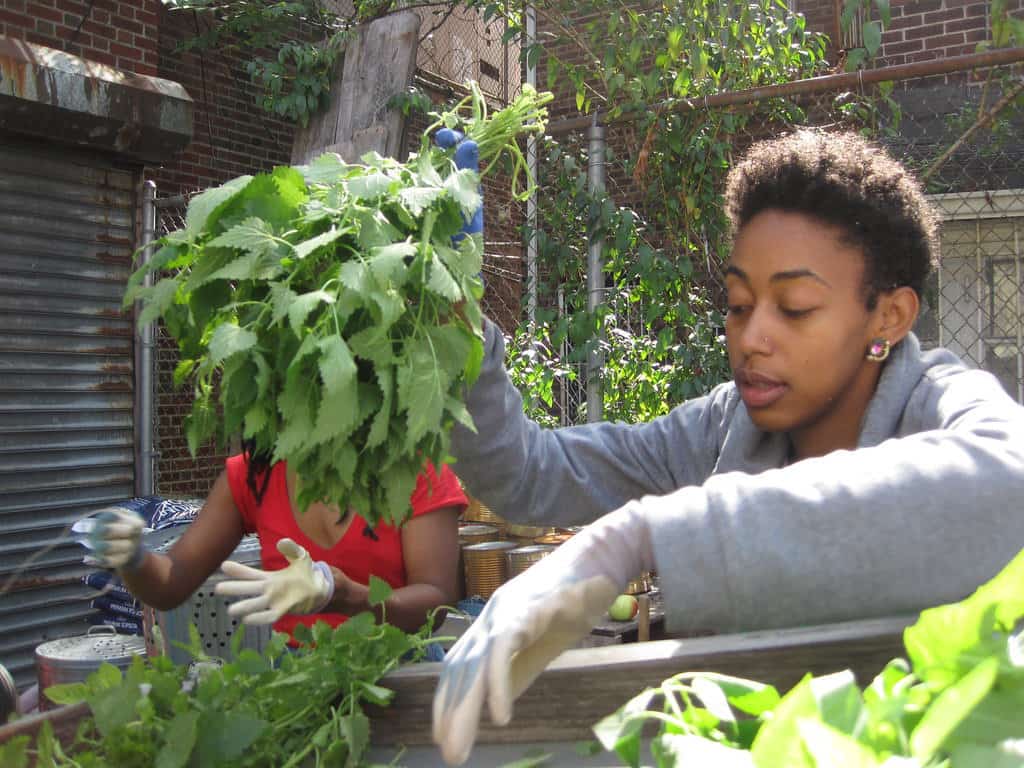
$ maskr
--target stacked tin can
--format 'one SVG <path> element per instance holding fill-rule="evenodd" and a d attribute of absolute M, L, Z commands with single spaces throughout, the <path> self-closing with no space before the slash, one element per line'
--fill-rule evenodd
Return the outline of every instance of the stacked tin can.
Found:
<path fill-rule="evenodd" d="M 470 597 L 478 596 L 487 599 L 504 582 L 522 572 L 555 548 L 552 544 L 538 543 L 538 539 L 555 534 L 556 528 L 515 525 L 507 522 L 475 498 L 469 496 L 470 502 L 463 516 L 459 531 L 460 541 L 460 573 L 464 575 L 463 594 Z"/>

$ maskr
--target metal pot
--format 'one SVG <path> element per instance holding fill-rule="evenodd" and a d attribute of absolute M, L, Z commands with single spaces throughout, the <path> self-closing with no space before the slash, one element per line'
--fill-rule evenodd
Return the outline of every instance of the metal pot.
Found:
<path fill-rule="evenodd" d="M 113 627 L 102 625 L 90 628 L 85 635 L 61 638 L 40 644 L 35 650 L 38 685 L 40 690 L 39 705 L 40 710 L 53 709 L 56 705 L 45 696 L 45 689 L 51 685 L 67 683 L 82 682 L 105 662 L 114 665 L 123 671 L 127 669 L 136 656 L 144 656 L 146 651 L 144 639 L 140 636 L 117 634 Z"/>
<path fill-rule="evenodd" d="M 6 723 L 10 715 L 18 712 L 19 697 L 17 689 L 13 678 L 7 669 L 0 663 L 0 726 Z"/>

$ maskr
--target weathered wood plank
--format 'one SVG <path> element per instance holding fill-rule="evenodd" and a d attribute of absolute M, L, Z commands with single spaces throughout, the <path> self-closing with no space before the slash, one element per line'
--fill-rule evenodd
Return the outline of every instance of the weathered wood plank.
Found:
<path fill-rule="evenodd" d="M 591 726 L 644 688 L 683 671 L 712 671 L 763 681 L 786 691 L 806 673 L 823 674 L 851 668 L 863 686 L 891 659 L 903 654 L 902 630 L 914 620 L 910 617 L 860 621 L 816 627 L 609 646 L 568 651 L 560 656 L 516 703 L 513 721 L 505 728 L 494 727 L 484 714 L 477 741 L 483 743 L 573 742 L 592 738 Z M 431 705 L 441 664 L 420 664 L 399 669 L 381 682 L 396 691 L 395 699 L 388 709 L 374 709 L 370 715 L 372 740 L 376 745 L 425 745 L 431 743 Z"/>
<path fill-rule="evenodd" d="M 309 126 L 297 128 L 291 155 L 291 164 L 303 164 L 328 151 L 338 152 L 346 162 L 357 162 L 362 155 L 372 150 L 384 156 L 399 157 L 404 121 L 400 111 L 387 108 L 388 101 L 411 84 L 416 62 L 420 19 L 414 11 L 408 10 L 378 19 L 363 26 L 347 45 L 333 82 L 328 107 L 310 119 Z"/>

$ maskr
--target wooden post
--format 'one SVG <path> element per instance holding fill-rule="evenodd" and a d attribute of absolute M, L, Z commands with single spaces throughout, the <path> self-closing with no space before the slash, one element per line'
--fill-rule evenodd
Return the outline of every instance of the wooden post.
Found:
<path fill-rule="evenodd" d="M 416 11 L 408 10 L 375 20 L 363 26 L 348 44 L 336 69 L 328 109 L 311 117 L 309 126 L 297 128 L 290 161 L 293 165 L 306 163 L 326 152 L 337 152 L 346 162 L 357 162 L 363 154 L 373 150 L 384 156 L 398 157 L 401 147 L 404 120 L 401 112 L 387 107 L 389 100 L 411 84 L 416 64 L 420 19 Z"/>

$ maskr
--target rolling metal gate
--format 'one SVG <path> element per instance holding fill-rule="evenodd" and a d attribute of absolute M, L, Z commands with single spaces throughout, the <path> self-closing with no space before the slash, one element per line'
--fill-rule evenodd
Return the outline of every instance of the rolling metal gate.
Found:
<path fill-rule="evenodd" d="M 133 340 L 131 315 L 121 311 L 121 299 L 130 269 L 134 238 L 134 174 L 96 157 L 42 145 L 11 143 L 0 133 L 0 660 L 13 674 L 20 689 L 35 681 L 33 650 L 43 640 L 85 632 L 92 593 L 80 583 L 82 548 L 66 539 L 69 523 L 103 505 L 133 496 Z"/>

